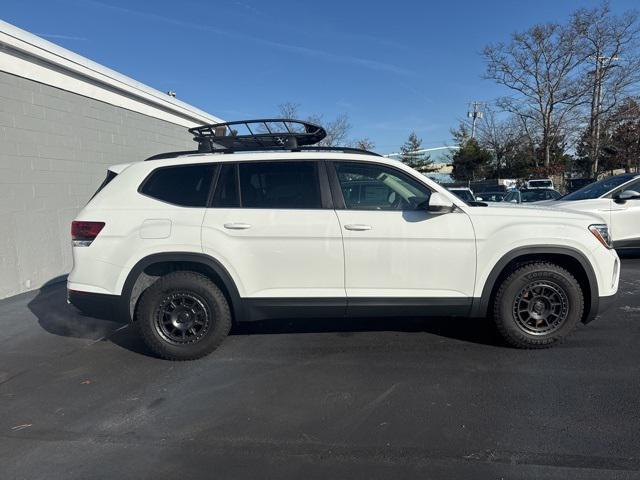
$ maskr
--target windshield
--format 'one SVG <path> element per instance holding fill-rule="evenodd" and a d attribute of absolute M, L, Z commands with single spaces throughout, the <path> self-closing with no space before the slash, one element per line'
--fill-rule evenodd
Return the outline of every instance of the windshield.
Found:
<path fill-rule="evenodd" d="M 551 188 L 552 184 L 550 180 L 533 180 L 528 182 L 530 188 Z"/>
<path fill-rule="evenodd" d="M 631 180 L 633 178 L 629 176 L 613 176 L 588 185 L 578 190 L 563 197 L 562 200 L 572 201 L 599 198 L 613 189 Z"/>
<path fill-rule="evenodd" d="M 542 190 L 535 190 L 521 191 L 521 202 L 524 203 L 534 202 L 546 200 L 555 198 L 560 195 L 550 190 Z"/>
<path fill-rule="evenodd" d="M 478 195 L 481 197 L 482 201 L 489 202 L 500 202 L 504 199 L 506 194 L 502 192 L 484 192 Z"/>
<path fill-rule="evenodd" d="M 449 190 L 453 193 L 459 198 L 465 202 L 470 203 L 468 202 L 473 202 L 476 200 L 475 199 L 472 194 L 469 190 Z"/>

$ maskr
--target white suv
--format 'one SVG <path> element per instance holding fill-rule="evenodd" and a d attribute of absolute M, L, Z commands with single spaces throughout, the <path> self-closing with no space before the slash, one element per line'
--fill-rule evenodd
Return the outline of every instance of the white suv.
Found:
<path fill-rule="evenodd" d="M 112 307 L 116 314 L 133 321 L 147 345 L 158 355 L 173 360 L 196 359 L 214 350 L 228 333 L 233 323 L 274 317 L 405 316 L 491 316 L 508 344 L 525 348 L 547 347 L 563 339 L 581 321 L 587 323 L 613 301 L 618 287 L 619 259 L 609 243 L 607 224 L 595 215 L 557 209 L 471 206 L 421 174 L 399 162 L 354 149 L 325 149 L 305 146 L 307 133 L 233 135 L 222 138 L 219 124 L 206 133 L 194 128 L 201 152 L 164 154 L 146 161 L 111 167 L 103 186 L 79 214 L 72 227 L 74 267 L 68 278 L 68 300 L 85 312 Z M 239 153 L 246 138 L 246 148 L 256 149 L 255 137 L 261 141 L 259 152 Z M 305 132 L 317 127 L 304 123 Z"/>

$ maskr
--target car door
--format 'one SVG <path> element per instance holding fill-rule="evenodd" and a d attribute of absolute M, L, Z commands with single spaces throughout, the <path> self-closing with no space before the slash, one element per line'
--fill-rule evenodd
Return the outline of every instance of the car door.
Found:
<path fill-rule="evenodd" d="M 332 206 L 324 165 L 316 161 L 248 161 L 233 163 L 223 163 L 219 172 L 211 206 L 206 211 L 202 227 L 202 246 L 205 253 L 217 259 L 225 266 L 237 284 L 241 296 L 247 299 L 268 300 L 257 306 L 287 306 L 286 301 L 291 298 L 294 304 L 323 299 L 343 310 L 345 304 L 343 247 L 340 226 Z"/>
<path fill-rule="evenodd" d="M 432 306 L 430 313 L 454 314 L 467 312 L 474 289 L 476 262 L 475 236 L 470 219 L 462 210 L 444 214 L 429 213 L 424 206 L 432 193 L 428 186 L 400 169 L 372 162 L 342 161 L 328 163 L 332 190 L 343 235 L 345 258 L 345 285 L 349 313 L 381 314 L 385 308 L 416 308 L 416 313 L 427 313 Z"/>
<path fill-rule="evenodd" d="M 640 199 L 635 198 L 621 202 L 615 200 L 615 195 L 628 191 L 640 193 L 640 180 L 636 180 L 616 190 L 611 196 L 610 203 L 611 207 L 610 220 L 611 235 L 616 248 L 633 247 L 635 248 L 640 247 Z"/>

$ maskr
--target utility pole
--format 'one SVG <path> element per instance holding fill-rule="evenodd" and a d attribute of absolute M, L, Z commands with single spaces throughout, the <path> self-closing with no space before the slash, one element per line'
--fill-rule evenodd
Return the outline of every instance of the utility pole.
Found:
<path fill-rule="evenodd" d="M 609 56 L 597 55 L 594 57 L 596 64 L 594 74 L 594 80 L 592 96 L 590 122 L 591 145 L 590 146 L 590 157 L 592 161 L 592 174 L 594 179 L 597 179 L 598 169 L 598 160 L 600 148 L 600 139 L 601 133 L 600 116 L 602 104 L 602 85 L 605 73 L 611 66 L 611 64 L 620 58 L 616 56 Z"/>
<path fill-rule="evenodd" d="M 474 101 L 469 104 L 467 116 L 472 119 L 472 123 L 471 138 L 475 138 L 476 127 L 476 123 L 477 119 L 483 119 L 483 114 L 482 110 L 483 104 L 482 102 Z"/>

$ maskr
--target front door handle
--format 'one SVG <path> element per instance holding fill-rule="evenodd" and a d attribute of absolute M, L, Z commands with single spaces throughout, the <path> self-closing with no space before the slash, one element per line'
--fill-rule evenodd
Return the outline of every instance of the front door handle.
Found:
<path fill-rule="evenodd" d="M 369 225 L 361 224 L 349 224 L 344 226 L 345 230 L 358 231 L 365 231 L 370 230 L 373 228 Z"/>
<path fill-rule="evenodd" d="M 234 222 L 230 223 L 226 223 L 224 224 L 224 228 L 234 230 L 244 230 L 249 229 L 251 228 L 251 224 L 239 222 Z"/>

